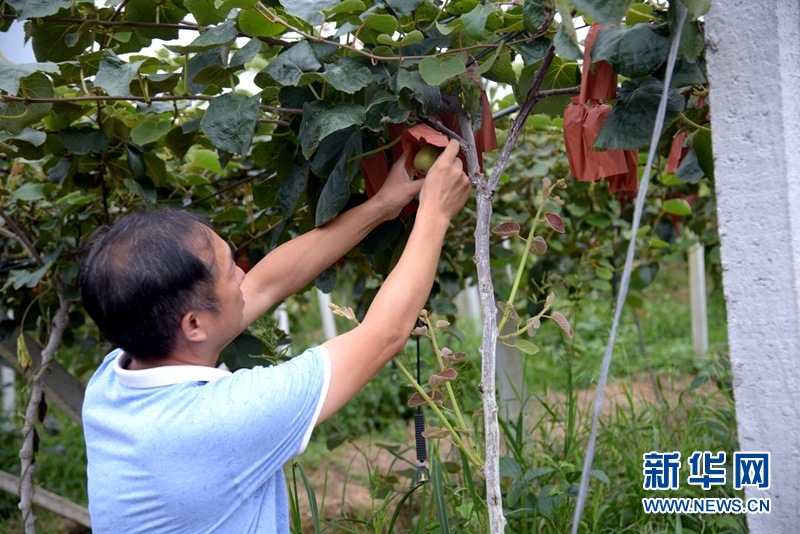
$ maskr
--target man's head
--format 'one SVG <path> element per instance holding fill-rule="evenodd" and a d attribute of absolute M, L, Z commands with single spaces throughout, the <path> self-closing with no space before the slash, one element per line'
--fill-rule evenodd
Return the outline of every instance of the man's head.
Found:
<path fill-rule="evenodd" d="M 97 237 L 82 267 L 81 280 L 83 302 L 90 315 L 108 340 L 142 363 L 153 363 L 171 355 L 187 321 L 200 314 L 215 316 L 222 308 L 216 286 L 221 258 L 226 253 L 217 249 L 227 247 L 203 218 L 183 210 L 161 210 L 130 214 Z"/>

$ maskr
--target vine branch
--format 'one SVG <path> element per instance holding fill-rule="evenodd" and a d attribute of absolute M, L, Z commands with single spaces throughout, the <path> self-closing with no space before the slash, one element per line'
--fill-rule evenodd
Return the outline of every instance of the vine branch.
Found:
<path fill-rule="evenodd" d="M 203 101 L 210 101 L 217 97 L 208 95 L 177 95 L 155 96 L 147 98 L 143 96 L 128 96 L 90 95 L 70 97 L 38 98 L 31 98 L 8 95 L 0 95 L 5 102 L 21 102 L 26 104 L 45 103 L 88 102 L 99 101 L 97 102 L 112 101 L 153 102 L 164 102 L 188 100 Z M 302 115 L 303 110 L 295 108 L 285 108 L 262 104 L 260 108 L 278 114 L 289 114 Z"/>
<path fill-rule="evenodd" d="M 45 263 L 27 236 L 11 217 L 8 216 L 4 210 L 0 207 L 0 217 L 5 221 L 13 235 L 28 252 L 35 261 L 39 267 L 43 267 Z"/>
<path fill-rule="evenodd" d="M 22 513 L 25 534 L 35 534 L 35 517 L 32 510 L 34 486 L 33 482 L 35 455 L 35 424 L 43 396 L 44 378 L 48 371 L 57 349 L 61 343 L 63 334 L 68 324 L 69 305 L 57 280 L 55 287 L 59 302 L 59 308 L 52 322 L 52 328 L 46 345 L 41 353 L 41 360 L 31 378 L 31 393 L 25 412 L 22 433 L 23 441 L 19 454 L 21 465 L 20 485 L 19 489 L 20 501 L 19 507 Z"/>
<path fill-rule="evenodd" d="M 511 127 L 504 146 L 493 167 L 492 173 L 488 181 L 488 185 L 491 190 L 494 190 L 507 164 L 508 160 L 526 121 L 533 107 L 542 97 L 539 91 L 544 79 L 546 73 L 555 55 L 555 46 L 551 45 L 535 75 L 535 77 L 517 117 L 511 121 Z"/>
<path fill-rule="evenodd" d="M 147 22 L 131 21 L 119 21 L 115 20 L 121 10 L 128 2 L 123 2 L 118 8 L 109 20 L 89 18 L 71 17 L 36 17 L 35 20 L 43 22 L 63 22 L 79 24 L 83 24 L 88 22 L 95 23 L 100 26 L 112 28 L 117 27 L 150 28 L 159 29 L 172 29 L 194 31 L 202 32 L 212 27 L 199 25 L 186 22 L 174 23 Z M 290 47 L 293 43 L 274 38 L 258 36 L 259 40 L 268 44 L 283 47 Z M 0 14 L 0 19 L 14 20 L 18 20 L 18 16 L 11 14 Z M 239 31 L 236 37 L 251 37 L 251 36 Z M 100 48 L 105 48 L 107 43 L 104 41 Z"/>

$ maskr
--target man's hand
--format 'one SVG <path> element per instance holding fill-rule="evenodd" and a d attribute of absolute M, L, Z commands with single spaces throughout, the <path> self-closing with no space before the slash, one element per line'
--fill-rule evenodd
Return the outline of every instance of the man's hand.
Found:
<path fill-rule="evenodd" d="M 461 160 L 457 157 L 460 147 L 457 141 L 451 140 L 448 145 L 427 173 L 420 195 L 420 212 L 427 215 L 435 213 L 445 217 L 449 221 L 464 205 L 469 197 L 470 185 L 468 178 L 464 172 Z"/>
<path fill-rule="evenodd" d="M 404 152 L 394 164 L 390 170 L 386 180 L 381 188 L 373 198 L 372 201 L 381 206 L 381 210 L 385 212 L 387 221 L 393 219 L 400 213 L 401 209 L 409 203 L 422 187 L 422 181 L 413 181 L 408 174 L 405 167 L 406 155 Z"/>
<path fill-rule="evenodd" d="M 341 407 L 360 389 L 394 356 L 402 350 L 432 287 L 444 238 L 452 217 L 462 208 L 469 196 L 470 184 L 462 169 L 462 163 L 457 157 L 459 145 L 453 140 L 428 172 L 421 189 L 419 211 L 402 256 L 379 290 L 361 324 L 353 330 L 323 343 L 331 357 L 331 382 L 318 422 L 322 422 Z"/>

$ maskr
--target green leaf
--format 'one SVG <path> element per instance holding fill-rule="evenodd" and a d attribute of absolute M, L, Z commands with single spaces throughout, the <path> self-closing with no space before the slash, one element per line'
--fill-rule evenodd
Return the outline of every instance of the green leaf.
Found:
<path fill-rule="evenodd" d="M 547 22 L 548 18 L 546 11 L 547 0 L 524 0 L 523 5 L 523 23 L 526 30 L 531 33 L 536 33 L 538 29 Z"/>
<path fill-rule="evenodd" d="M 243 368 L 252 368 L 258 366 L 264 366 L 269 363 L 267 359 L 263 357 L 264 349 L 262 342 L 257 338 L 251 334 L 245 332 L 236 337 L 234 340 L 221 351 L 220 356 L 223 361 L 228 368 L 233 371 Z"/>
<path fill-rule="evenodd" d="M 363 19 L 364 26 L 384 34 L 393 34 L 397 29 L 397 19 L 391 15 L 370 13 L 364 16 Z"/>
<path fill-rule="evenodd" d="M 11 192 L 12 196 L 23 201 L 35 201 L 45 198 L 44 190 L 44 184 L 32 183 L 28 182 Z"/>
<path fill-rule="evenodd" d="M 0 108 L 0 130 L 5 130 L 13 134 L 19 134 L 27 127 L 37 122 L 49 113 L 53 105 L 49 103 L 36 103 L 27 105 L 21 102 L 7 102 L 4 107 Z M 21 94 L 31 98 L 53 98 L 54 93 L 51 81 L 43 73 L 35 73 L 21 79 Z"/>
<path fill-rule="evenodd" d="M 696 57 L 702 54 L 705 44 L 704 38 L 696 21 L 692 17 L 687 17 L 684 23 L 679 46 L 679 56 L 685 58 L 690 61 L 696 61 Z M 674 1 L 670 6 L 668 13 L 668 17 L 671 29 L 674 34 L 678 21 L 677 5 Z"/>
<path fill-rule="evenodd" d="M 128 21 L 164 24 L 178 24 L 189 12 L 176 2 L 165 1 L 156 3 L 151 0 L 129 0 L 125 7 L 125 16 Z M 161 27 L 137 28 L 134 35 L 140 39 L 144 39 L 144 45 L 149 45 L 150 39 L 161 39 L 167 41 L 179 38 L 179 32 L 178 28 Z"/>
<path fill-rule="evenodd" d="M 582 58 L 583 54 L 577 43 L 577 34 L 571 18 L 564 18 L 559 26 L 553 41 L 558 56 L 564 58 L 576 60 Z"/>
<path fill-rule="evenodd" d="M 699 85 L 706 84 L 708 81 L 700 61 L 690 61 L 684 58 L 676 58 L 671 80 L 671 86 L 677 88 L 682 88 L 694 85 Z M 663 81 L 663 75 L 666 68 L 666 64 L 657 72 L 657 77 Z"/>
<path fill-rule="evenodd" d="M 361 152 L 361 133 L 357 128 L 344 144 L 339 160 L 326 181 L 317 204 L 315 219 L 315 226 L 320 226 L 333 219 L 345 206 L 350 196 L 350 180 L 360 166 L 355 163 L 348 165 L 348 159 L 355 153 Z"/>
<path fill-rule="evenodd" d="M 629 9 L 625 17 L 627 25 L 632 26 L 639 23 L 647 23 L 653 20 L 652 11 L 653 13 L 653 8 L 651 5 L 643 3 L 634 3 Z"/>
<path fill-rule="evenodd" d="M 185 0 L 184 5 L 194 17 L 197 23 L 204 26 L 217 24 L 225 20 L 227 10 L 219 9 L 215 6 L 214 0 Z"/>
<path fill-rule="evenodd" d="M 297 207 L 298 202 L 307 185 L 309 170 L 309 164 L 306 160 L 302 165 L 295 165 L 291 172 L 281 181 L 276 200 L 280 214 L 285 219 L 290 218 L 294 213 Z"/>
<path fill-rule="evenodd" d="M 662 205 L 662 209 L 667 213 L 679 216 L 691 215 L 692 212 L 691 207 L 685 199 L 677 198 L 672 198 L 674 199 L 665 200 Z"/>
<path fill-rule="evenodd" d="M 66 178 L 74 174 L 73 165 L 73 158 L 67 157 L 59 159 L 57 164 L 49 169 L 47 172 L 47 178 L 49 182 L 54 183 L 58 185 L 62 185 Z"/>
<path fill-rule="evenodd" d="M 577 76 L 578 68 L 575 62 L 556 57 L 552 61 L 542 83 L 541 90 L 560 89 L 577 86 Z M 539 102 L 533 107 L 532 114 L 543 113 L 551 117 L 557 117 L 563 115 L 564 110 L 570 101 L 570 94 L 561 96 L 550 97 Z M 524 67 L 515 93 L 518 102 L 522 103 L 525 99 L 539 65 L 535 64 Z"/>
<path fill-rule="evenodd" d="M 271 37 L 282 33 L 287 30 L 283 25 L 269 22 L 259 10 L 251 8 L 241 10 L 238 19 L 239 26 L 242 32 L 253 37 Z"/>
<path fill-rule="evenodd" d="M 524 65 L 530 65 L 542 60 L 545 56 L 550 46 L 551 42 L 549 39 L 540 37 L 529 43 L 519 43 L 511 47 L 521 55 Z"/>
<path fill-rule="evenodd" d="M 385 0 L 385 4 L 391 8 L 399 16 L 407 16 L 412 14 L 412 12 L 423 4 L 423 0 Z"/>
<path fill-rule="evenodd" d="M 646 76 L 651 73 L 666 61 L 669 48 L 669 31 L 667 25 L 638 24 L 630 28 L 612 28 L 599 31 L 591 52 L 593 62 L 605 60 L 612 65 L 617 73 L 630 78 Z"/>
<path fill-rule="evenodd" d="M 254 6 L 259 0 L 215 0 L 215 5 L 226 12 L 230 11 L 231 9 L 238 8 L 250 8 Z"/>
<path fill-rule="evenodd" d="M 580 11 L 595 19 L 602 25 L 610 25 L 619 23 L 626 12 L 626 9 L 629 4 L 629 0 L 572 0 L 572 4 Z"/>
<path fill-rule="evenodd" d="M 22 21 L 27 19 L 45 17 L 56 14 L 59 10 L 69 8 L 71 4 L 70 0 L 8 0 L 8 3 L 17 11 L 17 20 Z"/>
<path fill-rule="evenodd" d="M 244 46 L 235 52 L 230 61 L 228 66 L 231 68 L 241 66 L 252 59 L 261 49 L 261 42 L 258 38 L 253 38 Z"/>
<path fill-rule="evenodd" d="M 642 80 L 628 80 L 623 82 L 612 110 L 602 128 L 593 146 L 594 149 L 613 149 L 617 148 L 630 149 L 640 148 L 649 145 L 663 88 L 663 83 L 651 76 Z M 684 98 L 674 89 L 670 88 L 668 98 L 664 126 L 684 108 Z"/>
<path fill-rule="evenodd" d="M 303 155 L 309 159 L 322 139 L 334 132 L 355 125 L 360 126 L 366 121 L 366 114 L 364 108 L 354 103 L 344 103 L 336 105 L 327 102 L 315 101 L 303 105 L 303 117 L 299 132 L 299 139 Z"/>
<path fill-rule="evenodd" d="M 461 20 L 466 34 L 473 39 L 480 41 L 484 38 L 486 23 L 488 16 L 501 10 L 490 3 L 489 5 L 478 4 L 473 10 L 461 16 Z"/>
<path fill-rule="evenodd" d="M 443 58 L 429 57 L 422 60 L 419 65 L 419 72 L 425 82 L 433 86 L 438 86 L 453 77 L 466 72 L 466 66 L 460 59 L 451 56 Z"/>
<path fill-rule="evenodd" d="M 694 184 L 700 181 L 705 174 L 698 163 L 697 155 L 694 150 L 690 150 L 686 155 L 680 165 L 675 174 L 680 181 L 686 183 Z"/>
<path fill-rule="evenodd" d="M 186 160 L 202 168 L 210 171 L 221 176 L 225 174 L 221 167 L 216 153 L 212 150 L 204 148 L 199 148 L 197 144 L 190 149 L 186 155 Z"/>
<path fill-rule="evenodd" d="M 433 115 L 439 112 L 442 106 L 441 89 L 437 86 L 432 86 L 425 82 L 418 71 L 411 71 L 401 68 L 397 70 L 395 81 L 396 87 L 396 92 L 399 93 L 404 89 L 409 89 L 412 97 L 421 104 L 423 113 L 428 116 Z"/>
<path fill-rule="evenodd" d="M 319 76 L 327 81 L 334 88 L 345 93 L 352 94 L 372 83 L 373 79 L 371 72 L 367 67 L 356 65 L 349 64 L 341 66 L 333 66 L 329 69 L 319 74 Z"/>
<path fill-rule="evenodd" d="M 697 20 L 700 16 L 704 15 L 709 11 L 711 4 L 711 0 L 681 0 L 688 9 L 692 16 L 692 20 Z"/>
<path fill-rule="evenodd" d="M 0 89 L 5 91 L 12 95 L 16 95 L 20 87 L 20 79 L 36 72 L 59 73 L 59 67 L 54 63 L 50 62 L 36 63 L 14 64 L 5 60 L 0 60 Z"/>
<path fill-rule="evenodd" d="M 47 135 L 42 131 L 35 130 L 30 128 L 26 128 L 17 134 L 12 134 L 0 131 L 0 142 L 4 142 L 10 140 L 17 140 L 26 142 L 36 146 L 40 146 L 45 142 Z"/>
<path fill-rule="evenodd" d="M 315 286 L 322 292 L 328 294 L 334 289 L 337 278 L 338 270 L 338 265 L 335 263 L 327 268 L 314 279 Z"/>
<path fill-rule="evenodd" d="M 181 55 L 208 50 L 232 43 L 237 36 L 238 32 L 233 21 L 229 20 L 204 32 L 188 45 L 184 46 L 170 45 L 164 46 L 169 50 Z"/>
<path fill-rule="evenodd" d="M 33 288 L 39 283 L 41 279 L 53 265 L 53 261 L 50 261 L 40 268 L 34 271 L 20 270 L 11 270 L 7 280 L 2 289 L 4 290 L 9 287 L 12 287 L 16 290 L 26 287 Z"/>
<path fill-rule="evenodd" d="M 79 33 L 80 23 L 59 20 L 41 24 L 32 22 L 25 24 L 26 37 L 30 39 L 35 56 L 38 61 L 60 62 L 72 59 L 76 56 L 84 53 L 85 49 L 93 42 L 94 35 L 89 32 Z M 77 42 L 67 44 L 66 37 L 73 34 L 78 35 Z M 57 16 L 68 18 L 72 16 L 69 10 L 58 11 Z"/>
<path fill-rule="evenodd" d="M 99 68 L 95 80 L 95 85 L 104 89 L 109 96 L 130 96 L 130 91 L 129 87 L 132 80 L 138 76 L 138 71 L 144 60 L 137 61 L 130 63 L 124 63 L 112 50 L 106 50 L 100 62 Z"/>
<path fill-rule="evenodd" d="M 211 85 L 221 85 L 227 83 L 231 72 L 222 65 L 213 64 L 200 70 L 192 77 L 192 81 L 194 84 L 198 84 L 204 87 Z"/>
<path fill-rule="evenodd" d="M 135 181 L 137 182 L 147 180 L 147 174 L 146 165 L 142 156 L 141 152 L 137 147 L 126 144 L 125 148 L 126 150 L 126 157 L 128 166 Z"/>
<path fill-rule="evenodd" d="M 324 10 L 324 15 L 330 19 L 332 15 L 336 15 L 342 13 L 358 14 L 362 12 L 366 9 L 366 5 L 360 0 L 344 0 L 333 8 Z"/>
<path fill-rule="evenodd" d="M 605 213 L 599 212 L 595 212 L 588 215 L 585 219 L 587 223 L 600 229 L 604 229 L 612 224 L 610 217 Z"/>
<path fill-rule="evenodd" d="M 709 179 L 713 179 L 714 171 L 714 167 L 713 154 L 711 140 L 711 132 L 706 129 L 700 129 L 692 137 L 692 149 L 696 155 L 698 164 L 704 173 Z"/>
<path fill-rule="evenodd" d="M 410 114 L 410 110 L 400 108 L 397 96 L 381 90 L 374 94 L 367 107 L 366 114 L 366 126 L 373 131 L 380 131 L 386 123 L 395 123 L 404 122 Z"/>
<path fill-rule="evenodd" d="M 264 70 L 278 83 L 285 86 L 297 86 L 303 73 L 316 71 L 322 66 L 316 57 L 307 41 L 301 41 L 278 55 Z"/>
<path fill-rule="evenodd" d="M 92 153 L 100 153 L 105 151 L 109 146 L 109 141 L 106 135 L 103 131 L 87 126 L 80 127 L 70 127 L 60 131 L 58 135 L 60 139 L 71 153 L 80 155 Z"/>
<path fill-rule="evenodd" d="M 154 121 L 148 120 L 135 127 L 131 132 L 131 139 L 138 145 L 144 145 L 156 141 L 168 133 L 171 128 L 171 121 Z"/>
<path fill-rule="evenodd" d="M 244 154 L 248 151 L 257 126 L 259 117 L 260 95 L 250 97 L 240 94 L 228 93 L 219 96 L 210 102 L 209 106 L 201 121 L 201 127 L 208 138 L 217 148 L 233 154 Z"/>
<path fill-rule="evenodd" d="M 321 11 L 330 9 L 339 3 L 339 0 L 305 0 L 301 2 L 294 0 L 279 0 L 287 14 L 297 17 L 312 26 L 318 25 L 322 22 L 323 18 Z"/>
<path fill-rule="evenodd" d="M 536 345 L 526 340 L 522 339 L 517 339 L 514 344 L 514 347 L 526 354 L 530 355 L 534 355 L 539 352 L 539 347 Z"/>

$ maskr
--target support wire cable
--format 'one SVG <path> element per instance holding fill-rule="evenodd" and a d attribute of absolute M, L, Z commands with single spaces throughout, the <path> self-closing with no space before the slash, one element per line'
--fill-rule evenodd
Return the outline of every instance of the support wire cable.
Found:
<path fill-rule="evenodd" d="M 667 103 L 672 75 L 680 43 L 682 30 L 687 14 L 687 10 L 680 1 L 674 1 L 678 15 L 677 29 L 672 37 L 663 84 L 663 90 L 657 111 L 655 124 L 651 138 L 647 161 L 637 195 L 631 230 L 631 238 L 628 246 L 625 264 L 619 289 L 611 332 L 602 363 L 596 394 L 592 424 L 586 455 L 581 474 L 578 496 L 571 529 L 571 534 L 577 534 L 588 491 L 604 394 L 609 372 L 617 330 L 629 287 L 635 251 L 636 240 L 648 187 L 653 161 L 656 155 L 657 144 L 664 124 Z"/>

